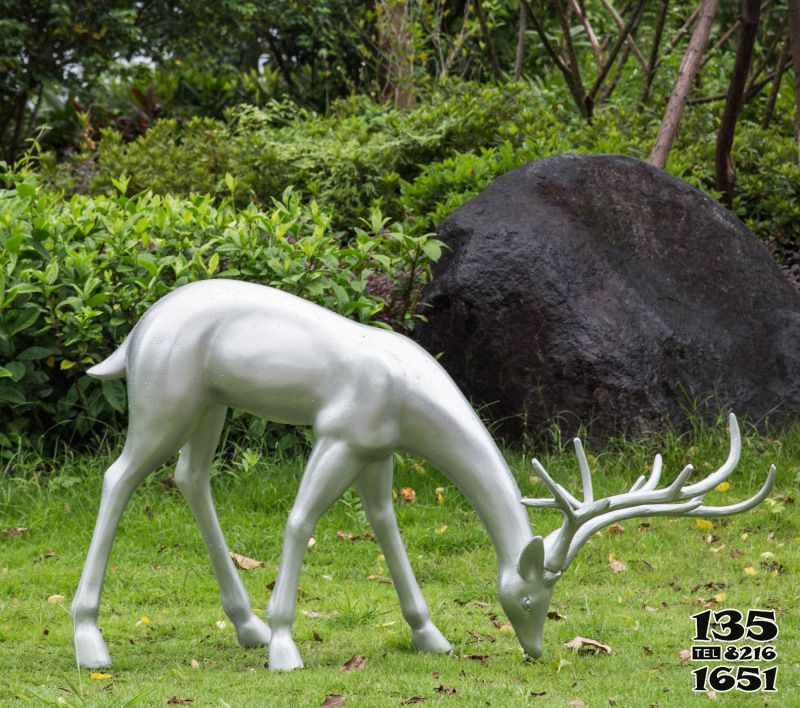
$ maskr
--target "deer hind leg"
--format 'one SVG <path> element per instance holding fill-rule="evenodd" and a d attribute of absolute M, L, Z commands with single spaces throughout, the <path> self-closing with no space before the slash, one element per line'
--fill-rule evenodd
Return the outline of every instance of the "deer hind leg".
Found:
<path fill-rule="evenodd" d="M 211 464 L 225 419 L 227 408 L 221 405 L 213 405 L 205 411 L 195 431 L 181 450 L 175 476 L 177 485 L 185 497 L 201 531 L 218 583 L 224 611 L 235 626 L 238 640 L 243 647 L 267 646 L 270 638 L 270 629 L 253 612 L 248 594 L 230 558 L 227 545 L 218 521 L 211 493 L 209 473 Z"/>
<path fill-rule="evenodd" d="M 103 479 L 101 500 L 95 527 L 82 574 L 71 608 L 73 618 L 75 651 L 80 666 L 94 668 L 110 665 L 110 657 L 97 623 L 102 588 L 111 548 L 121 516 L 133 492 L 150 473 L 176 453 L 197 421 L 173 418 L 170 422 L 161 418 L 133 415 L 136 408 L 132 405 L 128 435 L 121 455 L 107 470 Z"/>
<path fill-rule="evenodd" d="M 392 457 L 367 465 L 356 481 L 356 488 L 362 500 L 367 517 L 378 539 L 392 577 L 404 617 L 411 628 L 413 645 L 420 651 L 447 653 L 452 650 L 451 645 L 430 619 L 430 612 L 416 579 L 400 535 L 394 511 L 391 492 L 392 488 L 393 466 Z"/>
<path fill-rule="evenodd" d="M 364 462 L 347 442 L 323 438 L 318 441 L 311 454 L 286 526 L 280 566 L 274 590 L 269 603 L 268 615 L 272 634 L 269 650 L 269 666 L 271 670 L 290 670 L 304 667 L 291 635 L 299 576 L 304 555 L 310 538 L 319 519 L 325 511 L 337 501 L 363 468 Z"/>

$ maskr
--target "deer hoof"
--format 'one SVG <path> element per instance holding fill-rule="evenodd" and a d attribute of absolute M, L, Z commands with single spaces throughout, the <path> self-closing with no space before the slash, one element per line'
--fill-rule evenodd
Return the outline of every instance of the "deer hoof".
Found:
<path fill-rule="evenodd" d="M 297 669 L 303 668 L 303 663 L 298 650 L 294 642 L 288 634 L 273 634 L 269 644 L 269 668 L 273 671 L 291 671 Z"/>
<path fill-rule="evenodd" d="M 99 630 L 95 625 L 85 625 L 75 627 L 74 643 L 78 662 L 81 667 L 88 668 L 97 668 L 106 667 L 111 664 L 111 659 L 105 643 Z"/>
<path fill-rule="evenodd" d="M 449 642 L 432 622 L 428 622 L 426 625 L 419 629 L 412 630 L 412 641 L 416 649 L 420 651 L 439 653 L 448 653 L 453 649 Z"/>
<path fill-rule="evenodd" d="M 270 642 L 271 634 L 269 627 L 260 619 L 256 615 L 252 615 L 243 623 L 239 624 L 236 628 L 237 639 L 240 645 L 245 648 L 252 648 L 268 646 Z"/>

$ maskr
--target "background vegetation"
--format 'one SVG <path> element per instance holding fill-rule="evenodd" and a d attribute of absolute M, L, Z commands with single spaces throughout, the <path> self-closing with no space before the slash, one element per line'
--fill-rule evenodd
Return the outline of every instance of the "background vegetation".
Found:
<path fill-rule="evenodd" d="M 168 7 L 150 3 L 7 2 L 0 26 L 0 148 L 6 157 L 0 205 L 0 421 L 0 451 L 7 456 L 25 438 L 48 431 L 48 441 L 66 433 L 73 443 L 97 438 L 125 407 L 122 384 L 93 382 L 82 372 L 111 352 L 145 308 L 166 291 L 186 281 L 207 277 L 239 277 L 284 287 L 354 317 L 408 330 L 424 312 L 418 296 L 441 245 L 430 235 L 443 217 L 498 175 L 529 160 L 564 152 L 615 152 L 654 161 L 698 187 L 726 200 L 768 246 L 793 280 L 800 281 L 797 144 L 794 136 L 795 93 L 791 75 L 794 2 L 764 2 L 752 23 L 751 3 L 629 2 L 617 8 L 608 0 L 543 2 L 387 0 L 370 3 L 280 1 L 254 4 L 233 0 L 213 5 L 183 0 Z M 665 106 L 706 18 L 709 30 L 679 125 Z M 666 128 L 675 134 L 671 149 L 654 158 Z M 729 159 L 734 175 L 721 180 L 720 159 Z M 735 139 L 732 151 L 724 146 L 724 133 Z"/>

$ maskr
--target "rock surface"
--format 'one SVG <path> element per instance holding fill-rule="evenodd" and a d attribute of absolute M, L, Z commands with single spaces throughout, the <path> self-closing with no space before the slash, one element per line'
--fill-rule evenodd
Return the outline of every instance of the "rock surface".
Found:
<path fill-rule="evenodd" d="M 678 179 L 639 160 L 610 155 L 565 155 L 532 162 L 498 178 L 474 199 L 461 207 L 440 224 L 439 237 L 451 248 L 437 265 L 422 299 L 431 305 L 428 324 L 419 330 L 416 338 L 432 353 L 444 352 L 441 362 L 482 413 L 499 422 L 498 433 L 513 441 L 525 429 L 535 435 L 555 416 L 561 416 L 570 435 L 583 422 L 597 438 L 621 431 L 637 432 L 683 422 L 691 409 L 713 416 L 729 410 L 759 419 L 774 410 L 795 415 L 800 407 L 800 298 L 760 242 L 738 219 L 712 199 Z"/>

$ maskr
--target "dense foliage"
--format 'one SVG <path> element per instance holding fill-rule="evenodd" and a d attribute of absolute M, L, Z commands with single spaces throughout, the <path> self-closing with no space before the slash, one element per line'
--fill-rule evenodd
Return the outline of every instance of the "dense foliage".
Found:
<path fill-rule="evenodd" d="M 339 102 L 324 116 L 286 102 L 272 102 L 262 107 L 243 106 L 220 119 L 160 120 L 144 135 L 127 143 L 116 130 L 104 130 L 97 144 L 60 162 L 51 154 L 43 160 L 43 176 L 49 185 L 68 192 L 111 193 L 120 174 L 129 175 L 131 191 L 152 190 L 157 193 L 209 193 L 218 198 L 234 198 L 239 204 L 268 203 L 290 185 L 329 207 L 336 226 L 346 227 L 376 203 L 394 219 L 407 223 L 410 229 L 430 230 L 456 206 L 477 193 L 497 176 L 529 160 L 567 152 L 619 153 L 646 160 L 658 129 L 659 113 L 636 109 L 635 103 L 622 95 L 597 112 L 589 125 L 569 107 L 564 90 L 521 83 L 497 87 L 450 81 L 430 93 L 415 109 L 403 112 L 361 96 Z M 793 95 L 787 83 L 778 96 L 777 117 L 766 131 L 761 124 L 762 103 L 755 102 L 741 118 L 736 143 L 738 186 L 734 209 L 786 264 L 795 259 L 795 244 L 800 241 L 799 199 L 800 177 L 791 122 Z M 715 193 L 713 166 L 717 109 L 712 103 L 695 106 L 688 113 L 666 169 L 708 193 Z M 224 176 L 236 177 L 233 194 Z"/>
<path fill-rule="evenodd" d="M 0 192 L 0 386 L 0 448 L 12 446 L 16 435 L 26 432 L 40 432 L 68 424 L 69 435 L 81 437 L 98 430 L 99 422 L 115 424 L 115 413 L 125 412 L 125 393 L 122 381 L 98 381 L 86 376 L 85 369 L 109 355 L 155 299 L 190 281 L 212 277 L 234 277 L 276 286 L 359 320 L 409 329 L 414 324 L 417 297 L 431 259 L 440 256 L 437 240 L 405 233 L 401 225 L 389 226 L 378 210 L 346 237 L 332 228 L 330 213 L 315 202 L 305 203 L 289 188 L 265 210 L 252 205 L 239 210 L 227 199 L 215 204 L 209 196 L 160 196 L 148 191 L 126 198 L 127 180 L 117 181 L 118 192 L 103 198 L 75 197 L 66 201 L 15 174 L 12 189 Z"/>
<path fill-rule="evenodd" d="M 370 3 L 294 0 L 92 4 L 64 0 L 0 1 L 0 149 L 6 160 L 0 190 L 0 303 L 0 447 L 12 445 L 15 435 L 56 429 L 85 439 L 125 407 L 122 384 L 93 382 L 81 372 L 110 352 L 148 304 L 182 282 L 210 276 L 241 277 L 289 289 L 363 321 L 409 329 L 421 314 L 419 293 L 441 245 L 428 235 L 445 216 L 497 176 L 530 160 L 566 152 L 610 152 L 648 159 L 693 26 L 697 0 L 620 3 L 617 11 L 604 0 L 556 3 L 495 0 L 378 0 Z M 800 286 L 800 176 L 794 130 L 795 97 L 790 75 L 785 0 L 764 4 L 731 155 L 736 179 L 732 208 L 769 247 Z M 741 28 L 735 4 L 721 4 L 666 169 L 716 197 L 715 150 Z M 14 164 L 35 136 L 29 156 Z"/>

